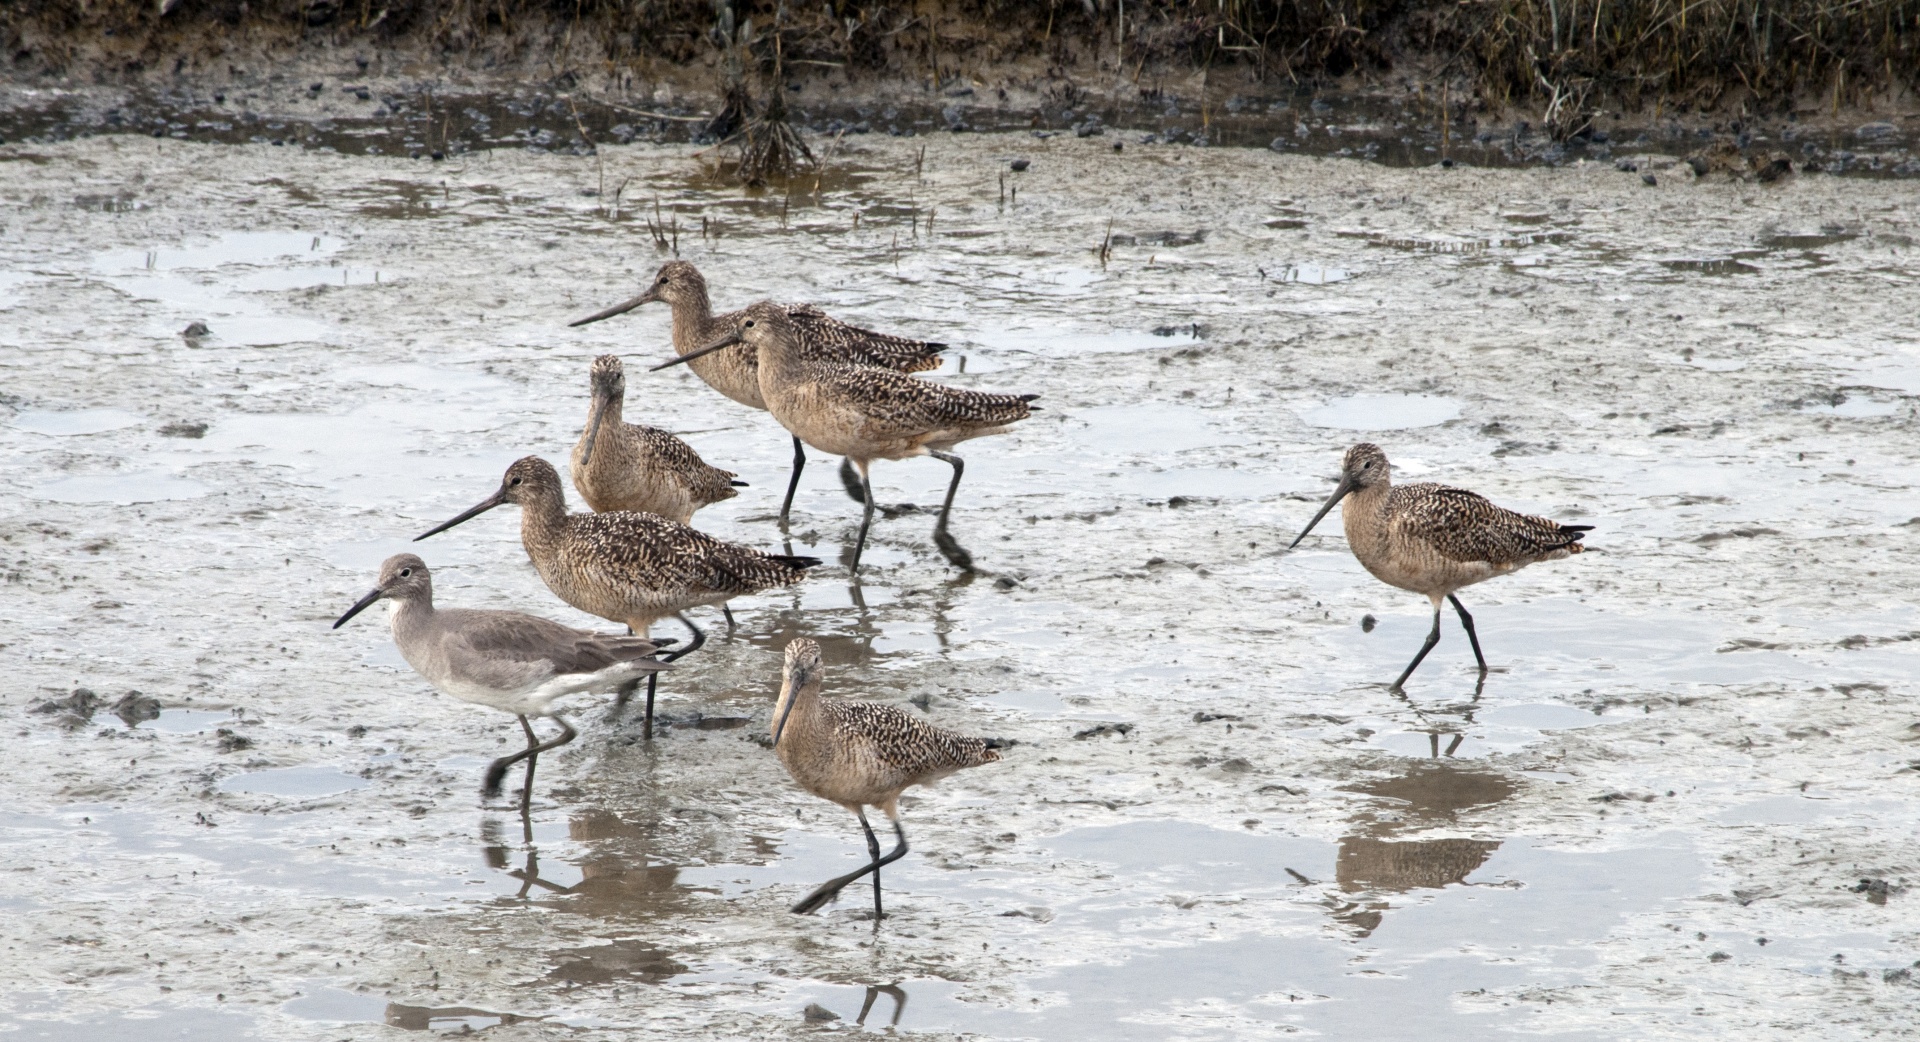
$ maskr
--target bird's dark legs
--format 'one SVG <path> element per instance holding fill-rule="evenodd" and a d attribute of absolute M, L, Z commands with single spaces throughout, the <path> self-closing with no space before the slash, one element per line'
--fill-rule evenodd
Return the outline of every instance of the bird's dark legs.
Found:
<path fill-rule="evenodd" d="M 879 994 L 887 994 L 895 1000 L 896 1006 L 889 1025 L 897 1028 L 904 1009 L 906 994 L 900 987 L 892 985 L 884 986 L 868 986 L 861 1011 L 855 1023 L 864 1027 L 864 1022 Z"/>
<path fill-rule="evenodd" d="M 787 524 L 791 505 L 795 495 L 802 471 L 806 463 L 805 448 L 798 436 L 793 436 L 794 456 L 789 484 L 779 515 L 779 522 L 783 527 Z"/>
<path fill-rule="evenodd" d="M 528 760 L 527 787 L 523 794 L 523 810 L 529 805 L 534 765 L 533 759 L 540 753 L 571 742 L 577 735 L 576 730 L 562 717 L 556 714 L 551 717 L 562 729 L 562 734 L 545 743 L 538 742 L 529 722 L 524 715 L 518 717 L 529 741 L 528 747 L 516 753 L 497 759 L 490 764 L 483 782 L 483 795 L 496 795 L 506 772 L 512 764 L 524 759 Z"/>
<path fill-rule="evenodd" d="M 730 606 L 722 604 L 723 615 L 726 620 L 729 632 L 730 634 L 737 628 L 737 624 L 731 611 Z"/>
<path fill-rule="evenodd" d="M 880 868 L 901 858 L 909 851 L 903 828 L 897 818 L 892 822 L 897 839 L 897 846 L 884 857 L 877 857 L 873 863 L 824 883 L 792 907 L 791 911 L 796 914 L 810 914 L 836 896 L 840 890 L 870 872 L 877 873 Z M 871 848 L 877 851 L 877 839 Z M 862 814 L 863 827 L 867 824 Z M 872 834 L 868 827 L 868 835 Z"/>
<path fill-rule="evenodd" d="M 870 497 L 869 491 L 863 483 L 860 472 L 853 463 L 850 457 L 844 457 L 839 472 L 841 483 L 848 496 L 856 502 L 866 503 Z"/>
<path fill-rule="evenodd" d="M 964 461 L 958 456 L 936 450 L 929 450 L 929 454 L 949 464 L 954 470 L 933 534 L 935 544 L 952 564 L 965 571 L 973 571 L 973 561 L 970 554 L 955 541 L 948 531 L 949 516 L 958 487 L 964 472 Z"/>
<path fill-rule="evenodd" d="M 1455 595 L 1449 594 L 1447 599 L 1452 603 L 1462 622 L 1471 644 L 1480 673 L 1483 677 L 1489 671 L 1478 642 L 1473 619 Z"/>
<path fill-rule="evenodd" d="M 522 818 L 527 819 L 530 815 L 530 802 L 537 762 L 537 754 L 529 754 L 526 759 L 521 806 Z M 528 746 L 533 747 L 539 744 L 537 737 L 528 719 L 522 715 L 517 717 L 528 741 Z"/>
<path fill-rule="evenodd" d="M 1437 644 L 1440 638 L 1440 608 L 1435 604 L 1433 626 L 1422 647 L 1418 653 L 1395 682 L 1390 686 L 1389 690 L 1398 691 L 1426 656 Z"/>
<path fill-rule="evenodd" d="M 881 875 L 878 865 L 880 854 L 879 842 L 862 810 L 857 815 L 864 832 L 870 856 L 876 865 L 872 874 L 874 913 L 876 924 L 883 916 L 881 889 Z"/>
<path fill-rule="evenodd" d="M 853 556 L 850 571 L 856 574 L 875 510 L 867 467 L 860 467 L 860 484 L 864 497 L 863 520 L 859 531 Z"/>
<path fill-rule="evenodd" d="M 706 636 L 684 613 L 676 613 L 676 619 L 689 629 L 691 636 L 689 643 L 684 647 L 661 656 L 660 662 L 673 662 L 699 649 L 704 643 Z M 648 674 L 643 734 L 646 740 L 651 740 L 655 698 L 659 671 Z"/>

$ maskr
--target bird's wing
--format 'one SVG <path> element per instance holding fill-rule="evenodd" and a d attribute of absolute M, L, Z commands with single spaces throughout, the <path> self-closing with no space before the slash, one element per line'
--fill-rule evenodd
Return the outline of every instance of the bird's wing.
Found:
<path fill-rule="evenodd" d="M 985 393 L 921 380 L 899 372 L 867 366 L 840 364 L 820 367 L 820 378 L 835 397 L 856 404 L 866 420 L 861 433 L 868 438 L 909 437 L 935 430 L 997 426 L 1029 417 L 1031 396 Z"/>
<path fill-rule="evenodd" d="M 960 735 L 934 726 L 895 706 L 872 702 L 834 699 L 823 703 L 829 713 L 839 718 L 845 730 L 863 736 L 882 762 L 908 775 L 919 775 L 944 772 L 975 766 L 999 759 L 983 739 Z"/>
<path fill-rule="evenodd" d="M 1483 562 L 1496 565 L 1519 563 L 1558 550 L 1565 550 L 1579 541 L 1584 529 L 1502 508 L 1473 491 L 1437 484 L 1417 484 L 1393 487 L 1389 501 L 1393 524 L 1407 535 L 1422 540 L 1447 559 L 1462 562 Z"/>
<path fill-rule="evenodd" d="M 647 590 L 747 594 L 797 581 L 805 572 L 781 559 L 742 545 L 726 542 L 656 515 L 634 512 L 614 512 L 573 516 L 570 520 L 595 551 L 584 567 L 597 573 L 597 578 L 618 585 L 635 585 Z"/>
<path fill-rule="evenodd" d="M 915 372 L 939 367 L 939 352 L 946 345 L 877 332 L 848 324 L 832 318 L 812 304 L 784 304 L 784 309 L 799 334 L 803 351 L 810 357 L 886 368 L 902 372 Z"/>
<path fill-rule="evenodd" d="M 727 488 L 736 474 L 708 465 L 692 447 L 679 437 L 661 429 L 642 425 L 629 425 L 637 432 L 648 449 L 665 467 L 688 478 L 689 484 L 697 489 L 711 493 Z"/>
<path fill-rule="evenodd" d="M 546 619 L 515 612 L 456 609 L 439 613 L 450 616 L 448 653 L 469 671 L 499 687 L 531 686 L 557 675 L 594 673 L 617 663 L 650 658 L 657 648 L 643 637 L 597 633 L 569 627 Z"/>

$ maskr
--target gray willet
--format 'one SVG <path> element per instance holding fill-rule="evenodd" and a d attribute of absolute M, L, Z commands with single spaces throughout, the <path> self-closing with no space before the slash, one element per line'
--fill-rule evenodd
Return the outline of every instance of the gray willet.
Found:
<path fill-rule="evenodd" d="M 793 324 L 803 353 L 814 359 L 873 366 L 909 373 L 937 368 L 946 345 L 875 332 L 834 320 L 812 304 L 780 304 Z M 713 314 L 705 280 L 693 263 L 675 260 L 663 265 L 646 291 L 624 302 L 569 324 L 575 327 L 613 317 L 654 301 L 665 301 L 672 309 L 672 340 L 677 353 L 686 356 L 732 329 L 742 313 Z M 749 346 L 690 364 L 697 377 L 734 401 L 758 410 L 767 410 L 756 372 L 756 355 Z M 785 525 L 806 458 L 801 437 L 793 438 L 794 459 L 789 483 L 778 518 Z M 850 494 L 854 491 L 853 475 L 843 462 L 842 479 Z"/>
<path fill-rule="evenodd" d="M 671 666 L 653 658 L 657 647 L 642 636 L 604 634 L 581 630 L 518 612 L 470 609 L 435 609 L 430 573 L 421 557 L 399 553 L 382 562 L 378 584 L 333 623 L 335 630 L 381 598 L 390 601 L 390 624 L 394 642 L 409 665 L 439 691 L 457 699 L 510 713 L 517 718 L 529 743 L 523 750 L 494 760 L 485 772 L 483 795 L 496 795 L 506 771 L 517 761 L 527 761 L 520 809 L 528 813 L 538 754 L 571 742 L 578 732 L 552 706 L 558 699 L 574 693 L 616 690 Z M 540 743 L 528 717 L 548 717 L 561 727 L 561 735 Z"/>
<path fill-rule="evenodd" d="M 964 736 L 938 728 L 895 706 L 871 702 L 821 698 L 822 666 L 818 643 L 801 637 L 786 645 L 782 687 L 773 711 L 771 731 L 775 753 L 800 787 L 855 814 L 862 825 L 872 863 L 824 883 L 790 909 L 797 914 L 811 914 L 860 877 L 872 872 L 875 920 L 882 916 L 880 869 L 904 856 L 909 848 L 898 815 L 897 798 L 910 786 L 931 784 L 959 770 L 998 761 L 1004 741 Z M 864 811 L 865 806 L 879 807 L 891 821 L 898 843 L 884 858 Z"/>
<path fill-rule="evenodd" d="M 626 423 L 623 419 L 625 388 L 623 364 L 612 354 L 596 357 L 591 367 L 592 404 L 588 420 L 571 455 L 573 485 L 594 512 L 633 511 L 650 513 L 687 525 L 698 509 L 737 496 L 736 488 L 746 485 L 731 472 L 710 466 L 683 440 L 658 428 Z"/>
<path fill-rule="evenodd" d="M 683 614 L 689 608 L 723 604 L 731 598 L 799 582 L 818 558 L 769 554 L 712 538 L 692 528 L 652 514 L 632 512 L 568 514 L 559 475 L 546 460 L 530 455 L 511 464 L 495 494 L 416 538 L 422 540 L 508 502 L 522 507 L 521 534 L 524 548 L 546 585 L 562 600 L 581 611 L 627 625 L 635 635 L 646 636 L 653 622 L 674 615 L 693 635 L 689 644 L 666 655 L 671 662 L 700 648 L 706 635 Z M 649 677 L 644 732 L 650 739 L 657 677 Z M 624 707 L 637 681 L 621 689 L 616 712 Z"/>
<path fill-rule="evenodd" d="M 1488 668 L 1478 642 L 1473 620 L 1455 594 L 1460 588 L 1540 562 L 1583 552 L 1582 537 L 1594 526 L 1570 525 L 1501 508 L 1471 491 L 1433 483 L 1392 485 L 1388 460 L 1377 444 L 1359 443 L 1346 452 L 1338 487 L 1288 549 L 1297 545 L 1337 503 L 1341 505 L 1343 526 L 1351 550 L 1368 572 L 1389 585 L 1428 596 L 1434 607 L 1433 626 L 1420 651 L 1389 689 L 1397 692 L 1439 640 L 1442 600 L 1450 602 L 1460 616 L 1483 680 Z"/>
<path fill-rule="evenodd" d="M 696 351 L 653 368 L 666 368 L 743 342 L 758 351 L 758 375 L 762 393 L 773 416 L 797 438 L 826 452 L 844 455 L 857 466 L 864 495 L 864 514 L 850 569 L 856 574 L 875 508 L 869 478 L 870 463 L 876 459 L 897 460 L 928 454 L 949 464 L 954 471 L 933 533 L 936 544 L 951 563 L 967 571 L 973 568 L 972 558 L 948 533 L 949 515 L 964 468 L 963 459 L 944 450 L 970 439 L 1000 433 L 1032 414 L 1035 395 L 992 394 L 931 383 L 897 371 L 810 358 L 799 347 L 794 325 L 780 305 L 762 301 L 745 310 L 732 330 Z"/>

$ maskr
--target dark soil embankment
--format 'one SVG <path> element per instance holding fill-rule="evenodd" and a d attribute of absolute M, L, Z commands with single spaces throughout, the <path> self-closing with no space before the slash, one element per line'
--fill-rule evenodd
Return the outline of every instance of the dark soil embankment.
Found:
<path fill-rule="evenodd" d="M 900 130 L 1085 126 L 1087 118 L 1214 143 L 1271 144 L 1280 133 L 1307 140 L 1321 128 L 1301 105 L 1321 100 L 1343 110 L 1333 123 L 1392 123 L 1371 141 L 1278 144 L 1421 162 L 1429 150 L 1466 159 L 1561 160 L 1567 149 L 1633 141 L 1681 154 L 1710 153 L 1710 166 L 1752 175 L 1783 159 L 1846 168 L 1855 154 L 1920 131 L 1914 100 L 1920 81 L 1920 0 L 1318 0 L 1074 0 L 1015 2 L 785 4 L 696 0 L 16 0 L 0 6 L 4 74 L 19 86 L 167 93 L 182 110 L 205 104 L 216 92 L 253 91 L 252 106 L 300 119 L 352 112 L 306 113 L 270 101 L 276 85 L 384 93 L 493 93 L 516 87 L 628 106 L 628 116 L 596 121 L 604 134 L 625 122 L 638 136 L 699 133 L 697 116 L 714 114 L 728 82 L 744 82 L 756 96 L 783 84 L 798 121 Z M 569 127 L 548 128 L 565 143 L 592 145 L 596 120 Z M 1909 156 L 1867 161 L 1867 170 L 1912 165 Z M 1810 133 L 1824 140 L 1815 152 L 1793 143 Z M 37 128 L 15 124 L 12 137 L 31 136 Z M 1858 141 L 1839 137 L 1871 125 Z M 410 150 L 434 150 L 422 136 Z"/>

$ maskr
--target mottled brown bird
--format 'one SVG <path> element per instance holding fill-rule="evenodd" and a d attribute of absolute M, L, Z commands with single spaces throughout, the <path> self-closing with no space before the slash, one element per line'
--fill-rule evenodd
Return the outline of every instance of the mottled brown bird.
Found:
<path fill-rule="evenodd" d="M 743 311 L 734 327 L 713 342 L 654 369 L 689 362 L 742 342 L 756 349 L 762 395 L 774 417 L 797 438 L 821 450 L 846 456 L 858 469 L 865 507 L 851 565 L 856 572 L 874 511 L 869 472 L 871 461 L 930 455 L 950 464 L 954 471 L 934 531 L 935 542 L 954 565 L 971 570 L 972 558 L 948 534 L 948 520 L 965 462 L 946 450 L 965 440 L 1001 433 L 1031 414 L 1036 395 L 991 394 L 931 383 L 897 371 L 812 358 L 803 350 L 793 324 L 780 305 L 762 301 Z"/>
<path fill-rule="evenodd" d="M 589 418 L 571 455 L 571 474 L 576 489 L 594 512 L 630 511 L 650 513 L 687 525 L 698 509 L 737 496 L 736 488 L 745 486 L 732 472 L 711 467 L 683 440 L 659 428 L 627 423 L 623 420 L 625 386 L 623 365 L 617 356 L 609 354 L 596 357 L 590 371 L 592 401 Z"/>
<path fill-rule="evenodd" d="M 1570 525 L 1501 508 L 1471 491 L 1433 483 L 1393 486 L 1388 460 L 1377 444 L 1359 443 L 1346 452 L 1338 487 L 1289 548 L 1295 547 L 1336 504 L 1340 504 L 1346 537 L 1356 558 L 1374 577 L 1396 587 L 1428 596 L 1434 607 L 1433 627 L 1419 652 L 1389 689 L 1397 691 L 1439 640 L 1441 601 L 1451 602 L 1463 623 L 1483 678 L 1487 670 L 1472 618 L 1454 593 L 1463 587 L 1540 562 L 1583 552 L 1582 537 L 1594 526 Z"/>
<path fill-rule="evenodd" d="M 840 322 L 809 304 L 781 304 L 794 327 L 800 348 L 809 358 L 879 367 L 909 373 L 938 368 L 945 344 L 884 334 Z M 686 356 L 732 329 L 742 313 L 713 314 L 705 280 L 693 263 L 676 260 L 662 266 L 647 289 L 629 300 L 569 324 L 576 327 L 616 316 L 651 302 L 664 300 L 672 309 L 672 339 L 676 352 Z M 756 353 L 748 346 L 701 358 L 689 366 L 699 378 L 731 399 L 755 409 L 767 410 L 757 376 Z M 786 523 L 805 459 L 802 440 L 795 436 L 792 473 L 779 517 L 782 524 Z M 843 480 L 851 487 L 843 464 Z"/>
<path fill-rule="evenodd" d="M 573 693 L 615 690 L 670 666 L 653 659 L 657 646 L 640 636 L 593 633 L 518 612 L 471 609 L 436 609 L 430 572 L 424 561 L 412 554 L 398 554 L 383 562 L 377 585 L 334 622 L 335 630 L 382 598 L 391 604 L 390 629 L 403 658 L 436 689 L 457 699 L 507 712 L 517 718 L 528 740 L 524 749 L 491 762 L 481 787 L 484 795 L 496 795 L 507 769 L 518 760 L 527 761 L 521 803 L 523 814 L 529 807 L 538 754 L 572 741 L 578 732 L 554 708 L 555 701 Z M 528 717 L 549 717 L 563 729 L 561 735 L 542 744 L 537 738 Z"/>
<path fill-rule="evenodd" d="M 812 913 L 861 876 L 872 872 L 875 920 L 883 916 L 880 869 L 904 856 L 909 849 L 898 815 L 897 799 L 908 786 L 931 784 L 959 770 L 1000 760 L 1001 740 L 963 736 L 934 726 L 898 707 L 879 703 L 821 698 L 823 671 L 818 643 L 801 637 L 786 645 L 782 687 L 775 706 L 770 729 L 774 750 L 795 781 L 808 792 L 846 808 L 861 821 L 872 863 L 823 884 L 791 908 L 797 914 Z M 874 805 L 888 816 L 896 833 L 897 846 L 884 857 L 863 809 Z"/>
<path fill-rule="evenodd" d="M 665 656 L 669 662 L 694 652 L 704 643 L 705 634 L 683 614 L 692 607 L 722 604 L 731 598 L 799 582 L 818 558 L 768 554 L 741 545 L 720 541 L 689 527 L 650 513 L 624 512 L 569 514 L 558 472 L 543 459 L 530 455 L 510 465 L 497 492 L 468 510 L 416 537 L 417 541 L 446 530 L 507 502 L 522 507 L 521 533 L 524 548 L 546 585 L 563 601 L 584 612 L 626 624 L 637 635 L 646 636 L 652 624 L 671 614 L 693 634 L 690 644 Z M 650 737 L 657 675 L 648 677 L 645 733 Z M 617 708 L 623 707 L 633 688 L 622 688 Z"/>

